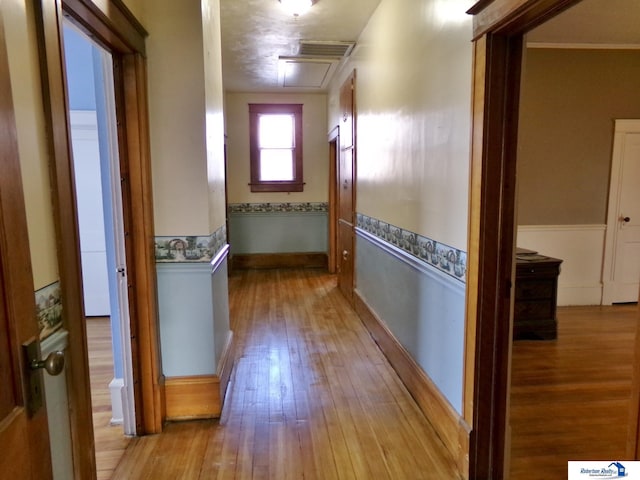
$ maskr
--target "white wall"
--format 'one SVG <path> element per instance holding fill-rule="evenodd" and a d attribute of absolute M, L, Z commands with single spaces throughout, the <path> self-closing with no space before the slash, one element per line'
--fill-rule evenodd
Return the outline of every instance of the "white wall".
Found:
<path fill-rule="evenodd" d="M 31 258 L 37 260 L 32 262 L 35 289 L 37 290 L 58 280 L 57 256 L 49 176 L 48 157 L 44 124 L 35 21 L 32 2 L 21 0 L 4 0 L 0 5 L 3 13 L 5 33 L 7 45 L 18 141 L 28 227 Z"/>
<path fill-rule="evenodd" d="M 224 125 L 224 101 L 222 75 L 221 40 L 220 9 L 219 0 L 202 0 L 202 21 L 204 49 L 204 70 L 206 113 L 206 146 L 209 198 L 209 232 L 214 232 L 225 223 L 226 218 L 225 203 Z"/>
<path fill-rule="evenodd" d="M 145 12 L 145 27 L 149 33 L 147 41 L 149 114 L 154 200 L 154 214 L 156 235 L 202 235 L 211 233 L 209 228 L 207 162 L 205 121 L 206 111 L 202 19 L 200 1 L 147 0 Z"/>
<path fill-rule="evenodd" d="M 472 18 L 464 12 L 474 3 L 470 0 L 382 0 L 359 40 L 352 59 L 332 85 L 329 101 L 329 130 L 339 123 L 339 86 L 353 68 L 357 69 L 356 92 L 358 131 L 357 211 L 463 250 L 467 249 L 467 229 L 472 47 Z"/>

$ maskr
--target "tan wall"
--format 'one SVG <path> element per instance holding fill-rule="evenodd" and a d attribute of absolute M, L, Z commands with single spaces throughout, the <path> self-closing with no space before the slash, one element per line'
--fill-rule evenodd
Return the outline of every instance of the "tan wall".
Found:
<path fill-rule="evenodd" d="M 220 0 L 202 0 L 202 21 L 204 48 L 204 62 L 206 113 L 206 142 L 209 192 L 209 229 L 211 233 L 226 223 L 225 198 L 224 138 L 224 101 L 222 75 L 220 5 Z"/>
<path fill-rule="evenodd" d="M 357 211 L 367 215 L 465 250 L 467 245 L 467 230 L 472 34 L 471 17 L 465 13 L 473 2 L 464 0 L 383 0 L 359 40 L 351 61 L 331 88 L 329 107 L 329 129 L 339 123 L 338 88 L 342 80 L 353 68 L 357 68 L 357 118 L 358 124 Z"/>
<path fill-rule="evenodd" d="M 606 220 L 614 118 L 640 118 L 640 52 L 636 50 L 620 51 L 588 50 L 528 49 L 525 58 L 520 112 L 518 174 L 519 187 L 518 210 L 518 224 L 527 225 L 604 224 Z"/>
<path fill-rule="evenodd" d="M 228 203 L 299 202 L 326 202 L 328 198 L 328 175 L 329 155 L 327 135 L 327 96 L 323 94 L 261 94 L 227 93 L 225 105 L 226 119 L 228 171 Z M 251 193 L 249 185 L 250 178 L 249 155 L 249 116 L 248 103 L 303 103 L 303 172 L 305 185 L 303 192 L 281 193 Z"/>
<path fill-rule="evenodd" d="M 202 21 L 201 5 L 199 1 L 177 2 L 173 0 L 146 0 L 145 13 L 145 27 L 149 33 L 147 41 L 150 129 L 154 198 L 154 208 L 156 235 L 207 235 L 211 233 L 209 227 L 209 187 L 207 179 L 207 157 L 205 137 L 205 121 L 206 111 Z"/>
<path fill-rule="evenodd" d="M 21 0 L 4 0 L 0 5 L 2 9 L 9 60 L 10 74 L 18 135 L 18 144 L 22 174 L 35 289 L 39 289 L 58 280 L 55 236 L 49 178 L 48 158 L 45 132 L 34 15 L 32 2 Z"/>

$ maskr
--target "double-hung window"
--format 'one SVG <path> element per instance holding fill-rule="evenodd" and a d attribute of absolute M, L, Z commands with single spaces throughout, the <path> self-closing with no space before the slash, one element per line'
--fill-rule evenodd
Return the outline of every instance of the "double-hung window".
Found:
<path fill-rule="evenodd" d="M 303 192 L 302 131 L 302 104 L 249 104 L 250 124 L 250 156 L 251 178 L 250 184 L 252 192 Z"/>

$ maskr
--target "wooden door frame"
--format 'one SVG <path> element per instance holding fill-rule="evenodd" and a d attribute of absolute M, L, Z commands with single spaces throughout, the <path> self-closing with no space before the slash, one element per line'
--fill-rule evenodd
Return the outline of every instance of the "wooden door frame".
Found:
<path fill-rule="evenodd" d="M 508 398 L 510 375 L 514 252 L 516 228 L 515 223 L 516 143 L 523 34 L 580 1 L 576 0 L 480 0 L 467 12 L 473 15 L 473 56 L 472 127 L 467 295 L 466 306 L 466 356 L 464 417 L 473 427 L 470 440 L 469 459 L 469 479 L 501 479 L 509 475 L 505 468 L 508 422 Z"/>
<path fill-rule="evenodd" d="M 339 180 L 338 175 L 339 162 L 340 158 L 339 129 L 339 124 L 331 130 L 328 135 L 329 151 L 330 149 L 329 160 L 329 177 L 328 230 L 328 269 L 329 273 L 336 273 L 337 267 L 337 231 L 338 209 L 339 208 L 338 199 Z"/>
<path fill-rule="evenodd" d="M 148 124 L 145 43 L 146 32 L 120 0 L 101 1 L 104 11 L 90 0 L 35 0 L 44 107 L 51 167 L 52 196 L 65 327 L 70 332 L 68 384 L 74 472 L 76 478 L 94 478 L 95 463 L 86 333 L 82 295 L 81 267 L 73 169 L 62 44 L 62 24 L 64 16 L 68 17 L 96 41 L 119 57 L 121 81 L 120 90 L 116 87 L 116 107 L 120 121 L 119 136 L 121 170 L 128 172 L 128 177 L 123 177 L 123 194 L 127 191 L 131 201 L 123 207 L 125 216 L 136 219 L 127 235 L 132 238 L 127 253 L 127 265 L 131 286 L 129 300 L 131 311 L 132 354 L 136 408 L 137 434 L 156 433 L 162 431 L 163 411 L 163 379 L 160 365 L 154 246 L 153 212 Z"/>

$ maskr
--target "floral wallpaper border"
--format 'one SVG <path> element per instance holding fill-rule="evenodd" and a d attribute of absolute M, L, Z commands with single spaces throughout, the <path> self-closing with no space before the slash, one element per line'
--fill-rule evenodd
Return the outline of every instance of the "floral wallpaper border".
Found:
<path fill-rule="evenodd" d="M 48 337 L 61 327 L 63 318 L 62 313 L 62 302 L 61 297 L 60 282 L 57 281 L 36 291 L 35 292 L 36 313 L 39 329 L 39 338 L 42 340 Z"/>
<path fill-rule="evenodd" d="M 181 236 L 173 237 L 167 236 L 155 237 L 155 257 L 156 263 L 200 263 L 210 262 L 227 243 L 227 236 L 226 227 L 224 225 L 209 236 Z"/>
<path fill-rule="evenodd" d="M 302 203 L 250 203 L 228 204 L 228 213 L 233 214 L 238 214 L 249 213 L 253 214 L 258 213 L 276 213 L 301 212 L 305 213 L 314 212 L 328 212 L 328 202 L 304 202 Z"/>
<path fill-rule="evenodd" d="M 463 282 L 466 282 L 467 253 L 429 238 L 387 223 L 377 219 L 358 213 L 356 226 L 381 240 L 397 247 L 416 258 Z"/>

